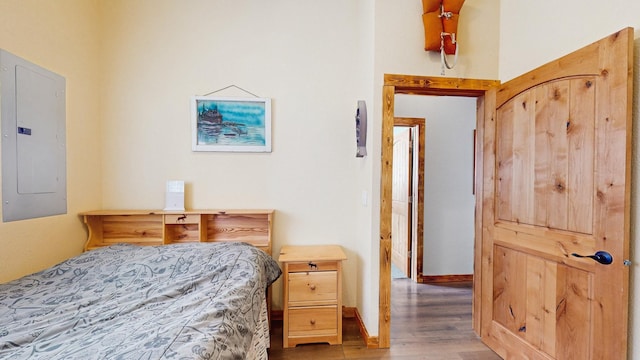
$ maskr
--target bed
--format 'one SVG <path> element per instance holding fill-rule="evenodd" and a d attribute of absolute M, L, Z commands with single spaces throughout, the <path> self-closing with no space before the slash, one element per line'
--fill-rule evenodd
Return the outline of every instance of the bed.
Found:
<path fill-rule="evenodd" d="M 141 246 L 133 244 L 117 244 L 91 250 L 40 272 L 0 285 L 0 359 L 266 359 L 269 342 L 266 289 L 282 274 L 278 264 L 266 253 L 249 244 L 238 242 L 196 242 L 156 246 Z"/>

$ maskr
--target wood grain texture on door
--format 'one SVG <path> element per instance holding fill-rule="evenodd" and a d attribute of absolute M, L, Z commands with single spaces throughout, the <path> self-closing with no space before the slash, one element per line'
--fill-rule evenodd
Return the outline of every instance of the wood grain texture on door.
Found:
<path fill-rule="evenodd" d="M 495 121 L 485 121 L 483 161 L 482 303 L 481 337 L 488 345 L 504 358 L 552 359 L 626 359 L 629 285 L 629 270 L 623 261 L 629 257 L 629 235 L 633 29 L 628 28 L 510 81 L 486 97 L 486 117 Z M 604 250 L 613 256 L 614 262 L 608 266 L 572 254 L 589 255 Z"/>

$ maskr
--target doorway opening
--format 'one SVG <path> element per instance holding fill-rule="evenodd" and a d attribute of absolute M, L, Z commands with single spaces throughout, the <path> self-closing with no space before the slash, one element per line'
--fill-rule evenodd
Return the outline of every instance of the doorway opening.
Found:
<path fill-rule="evenodd" d="M 485 91 L 499 85 L 499 81 L 462 79 L 385 74 L 383 90 L 382 144 L 380 203 L 380 262 L 378 336 L 378 347 L 387 349 L 390 345 L 391 290 L 392 208 L 393 158 L 394 98 L 396 94 L 443 95 L 474 97 L 478 99 L 476 128 L 481 130 L 484 123 L 484 97 Z M 474 302 L 474 314 L 473 323 L 476 330 L 479 323 L 479 312 Z M 475 232 L 479 233 L 478 227 L 479 223 L 476 215 Z M 478 253 L 476 249 L 474 263 L 478 264 Z M 476 214 L 479 209 L 478 202 L 476 202 Z M 477 195 L 478 182 L 475 183 Z M 474 283 L 480 280 L 474 277 Z M 477 290 L 474 285 L 474 297 Z M 482 144 L 478 143 L 476 149 Z M 479 152 L 476 152 L 477 160 Z"/>
<path fill-rule="evenodd" d="M 397 279 L 399 272 L 413 275 L 408 277 L 419 283 L 470 282 L 473 274 L 474 222 L 475 195 L 473 189 L 474 175 L 474 135 L 476 120 L 476 98 L 448 96 L 429 96 L 400 94 L 395 96 L 394 143 L 392 201 L 392 278 Z M 398 126 L 398 116 L 417 116 L 413 121 L 423 127 L 422 155 L 419 160 L 411 154 L 410 147 L 413 143 L 412 133 L 421 134 L 419 129 Z M 417 164 L 421 165 L 420 172 L 422 179 L 415 181 L 420 187 L 419 191 L 411 188 L 411 169 L 417 169 Z M 413 268 L 419 262 L 417 277 L 406 271 L 401 271 L 408 263 L 402 255 L 413 258 Z M 414 235 L 405 229 L 411 229 L 411 218 L 423 220 L 420 224 L 420 235 Z M 414 197 L 422 213 L 418 216 L 408 216 L 415 207 L 410 206 Z M 410 243 L 406 237 L 415 239 L 420 246 L 417 250 L 416 242 Z M 410 118 L 404 121 L 410 124 Z"/>
<path fill-rule="evenodd" d="M 425 118 L 395 117 L 394 122 L 394 158 L 399 159 L 393 166 L 394 178 L 393 191 L 392 230 L 393 238 L 397 240 L 393 243 L 392 256 L 392 264 L 393 268 L 392 277 L 396 278 L 404 276 L 411 279 L 415 282 L 421 282 L 423 271 L 423 246 L 424 216 L 424 170 L 425 148 Z"/>

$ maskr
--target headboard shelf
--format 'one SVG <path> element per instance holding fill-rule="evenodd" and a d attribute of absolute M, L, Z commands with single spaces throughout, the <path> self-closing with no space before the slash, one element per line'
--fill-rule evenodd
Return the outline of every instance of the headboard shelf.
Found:
<path fill-rule="evenodd" d="M 148 210 L 99 210 L 80 213 L 88 229 L 89 234 L 85 246 L 85 251 L 118 243 L 132 243 L 146 245 L 158 245 L 188 242 L 215 242 L 228 241 L 249 243 L 270 254 L 272 248 L 271 235 L 274 210 L 241 210 L 200 210 L 178 211 Z"/>

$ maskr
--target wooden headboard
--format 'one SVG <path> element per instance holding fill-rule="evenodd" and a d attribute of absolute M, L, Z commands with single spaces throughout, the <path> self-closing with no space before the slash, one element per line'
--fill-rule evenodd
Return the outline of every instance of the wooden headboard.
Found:
<path fill-rule="evenodd" d="M 271 233 L 274 210 L 194 210 L 178 212 L 174 211 L 152 210 L 100 210 L 80 213 L 83 217 L 89 233 L 85 246 L 85 251 L 118 243 L 131 243 L 145 245 L 158 245 L 188 242 L 221 242 L 228 241 L 249 243 L 261 249 L 271 255 L 272 247 Z"/>

